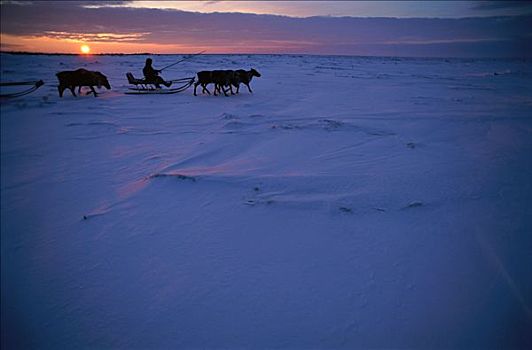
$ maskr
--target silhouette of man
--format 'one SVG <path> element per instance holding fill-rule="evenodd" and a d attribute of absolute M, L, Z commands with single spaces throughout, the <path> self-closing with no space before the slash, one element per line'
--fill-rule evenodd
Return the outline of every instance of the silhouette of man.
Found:
<path fill-rule="evenodd" d="M 166 86 L 166 87 L 170 87 L 172 83 L 170 82 L 166 82 L 163 78 L 158 75 L 161 71 L 162 70 L 157 70 L 152 67 L 152 59 L 148 58 L 143 69 L 143 72 L 146 82 L 150 84 L 155 84 L 156 88 L 160 88 L 160 84 L 162 84 Z"/>

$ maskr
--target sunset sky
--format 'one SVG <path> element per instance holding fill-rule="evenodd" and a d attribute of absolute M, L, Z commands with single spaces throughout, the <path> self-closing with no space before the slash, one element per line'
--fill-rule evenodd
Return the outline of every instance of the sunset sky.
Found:
<path fill-rule="evenodd" d="M 411 2 L 393 1 L 368 2 L 332 1 L 146 1 L 83 2 L 1 1 L 1 51 L 17 51 L 79 53 L 83 45 L 89 46 L 92 53 L 187 53 L 205 50 L 209 53 L 272 53 L 323 54 L 462 57 L 532 57 L 532 3 L 511 1 L 496 2 L 492 1 Z"/>

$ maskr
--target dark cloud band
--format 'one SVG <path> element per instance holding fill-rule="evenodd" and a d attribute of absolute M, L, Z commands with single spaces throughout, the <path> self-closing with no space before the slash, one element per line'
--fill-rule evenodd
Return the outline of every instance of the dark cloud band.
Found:
<path fill-rule="evenodd" d="M 196 13 L 172 10 L 118 7 L 85 8 L 86 2 L 36 2 L 32 4 L 2 3 L 2 33 L 17 36 L 44 37 L 67 40 L 169 45 L 212 48 L 217 52 L 280 53 L 344 54 L 349 55 L 456 56 L 531 57 L 532 15 L 524 16 L 455 19 L 322 17 L 294 18 L 282 16 L 229 13 Z"/>

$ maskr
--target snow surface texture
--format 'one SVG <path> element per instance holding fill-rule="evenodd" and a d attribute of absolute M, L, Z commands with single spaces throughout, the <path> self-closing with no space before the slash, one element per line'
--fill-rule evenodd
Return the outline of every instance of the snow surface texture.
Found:
<path fill-rule="evenodd" d="M 2 342 L 10 348 L 368 348 L 524 348 L 532 346 L 532 79 L 531 61 L 511 61 L 289 56 L 201 56 L 164 71 L 165 78 L 182 78 L 207 69 L 256 68 L 263 76 L 252 81 L 253 95 L 243 86 L 238 96 L 192 96 L 192 90 L 169 96 L 127 96 L 126 71 L 139 76 L 145 56 L 17 56 L 2 54 L 2 81 L 44 79 L 47 84 L 28 97 L 1 102 L 1 260 Z M 57 97 L 55 72 L 83 67 L 107 74 L 113 89 L 98 96 Z M 177 61 L 182 56 L 153 56 L 155 68 Z"/>

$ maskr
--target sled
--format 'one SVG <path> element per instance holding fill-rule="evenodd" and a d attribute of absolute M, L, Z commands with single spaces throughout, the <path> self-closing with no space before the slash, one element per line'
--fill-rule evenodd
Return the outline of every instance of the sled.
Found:
<path fill-rule="evenodd" d="M 144 79 L 139 79 L 134 77 L 132 73 L 127 73 L 126 76 L 130 84 L 136 86 L 128 88 L 131 90 L 124 93 L 133 95 L 148 94 L 173 94 L 181 92 L 187 89 L 194 83 L 195 79 L 194 77 L 185 78 L 172 80 L 168 80 L 174 84 L 179 84 L 179 86 L 174 88 L 156 88 L 154 84 L 148 82 Z"/>
<path fill-rule="evenodd" d="M 17 86 L 27 86 L 25 85 L 32 86 L 25 90 L 17 92 L 9 93 L 0 93 L 0 97 L 3 98 L 11 98 L 23 96 L 31 93 L 37 90 L 40 86 L 44 85 L 44 83 L 41 79 L 37 81 L 19 82 L 12 82 L 0 83 L 0 87 Z"/>

